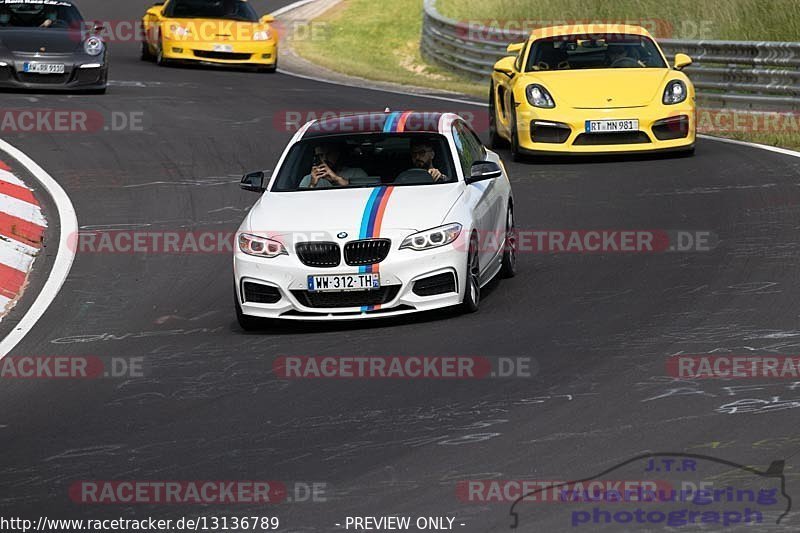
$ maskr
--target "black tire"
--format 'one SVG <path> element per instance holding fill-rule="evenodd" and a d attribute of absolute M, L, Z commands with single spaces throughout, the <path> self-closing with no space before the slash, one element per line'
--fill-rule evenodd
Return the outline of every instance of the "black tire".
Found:
<path fill-rule="evenodd" d="M 265 328 L 266 324 L 266 320 L 246 315 L 243 312 L 234 288 L 234 300 L 237 320 L 241 328 L 246 331 L 257 331 Z"/>
<path fill-rule="evenodd" d="M 169 66 L 170 61 L 164 58 L 163 51 L 163 41 L 159 35 L 159 41 L 156 58 L 155 59 L 156 63 L 160 66 Z"/>
<path fill-rule="evenodd" d="M 140 59 L 143 61 L 152 62 L 155 58 L 151 51 L 150 52 L 149 46 L 146 40 L 143 40 L 142 42 Z"/>
<path fill-rule="evenodd" d="M 509 206 L 507 213 L 506 227 L 506 231 L 503 254 L 501 264 L 500 276 L 505 279 L 513 278 L 517 272 L 517 245 L 515 229 L 515 225 L 513 211 L 513 206 Z"/>
<path fill-rule="evenodd" d="M 256 70 L 261 73 L 267 73 L 271 74 L 276 72 L 278 67 L 276 62 L 275 66 L 265 67 L 260 67 Z"/>
<path fill-rule="evenodd" d="M 497 118 L 495 100 L 495 89 L 493 81 L 490 86 L 489 99 L 489 125 L 490 147 L 495 149 L 508 147 L 508 142 L 500 136 L 497 130 Z"/>
<path fill-rule="evenodd" d="M 474 233 L 470 238 L 469 248 L 467 256 L 467 277 L 464 297 L 461 306 L 462 312 L 466 314 L 478 311 L 480 303 L 480 281 L 479 250 L 479 244 L 477 236 Z"/>
<path fill-rule="evenodd" d="M 520 151 L 518 130 L 517 125 L 516 106 L 513 100 L 511 102 L 511 132 L 510 149 L 513 161 L 516 162 L 521 162 L 524 160 L 524 156 Z"/>

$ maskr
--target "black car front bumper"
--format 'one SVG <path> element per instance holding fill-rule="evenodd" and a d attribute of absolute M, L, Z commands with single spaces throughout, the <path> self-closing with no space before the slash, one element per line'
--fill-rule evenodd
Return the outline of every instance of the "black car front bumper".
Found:
<path fill-rule="evenodd" d="M 41 56 L 34 58 L 0 57 L 0 88 L 13 89 L 59 91 L 92 91 L 106 89 L 108 77 L 108 65 L 107 58 L 104 54 L 95 58 L 88 58 L 82 57 L 78 60 L 73 56 L 68 57 L 60 56 L 55 57 Z M 23 71 L 23 63 L 32 61 L 50 63 L 58 63 L 65 64 L 65 74 L 43 74 L 27 73 Z"/>

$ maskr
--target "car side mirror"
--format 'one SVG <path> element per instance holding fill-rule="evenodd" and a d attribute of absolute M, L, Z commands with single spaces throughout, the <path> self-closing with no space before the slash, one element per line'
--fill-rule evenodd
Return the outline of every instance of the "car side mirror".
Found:
<path fill-rule="evenodd" d="M 515 74 L 516 69 L 515 65 L 516 61 L 516 57 L 511 56 L 507 56 L 497 61 L 493 67 L 495 71 L 502 73 L 512 78 Z"/>
<path fill-rule="evenodd" d="M 467 184 L 475 183 L 475 182 L 498 178 L 502 177 L 503 173 L 501 168 L 497 163 L 490 161 L 478 161 L 472 164 L 470 176 L 466 180 Z"/>
<path fill-rule="evenodd" d="M 681 70 L 686 67 L 692 65 L 693 61 L 691 57 L 687 55 L 682 53 L 678 53 L 675 57 L 674 68 L 677 70 Z"/>
<path fill-rule="evenodd" d="M 269 24 L 274 22 L 275 21 L 275 17 L 271 15 L 268 14 L 263 16 L 259 19 L 260 23 L 265 24 Z"/>
<path fill-rule="evenodd" d="M 252 172 L 244 175 L 241 181 L 240 186 L 243 190 L 260 193 L 264 192 L 265 188 L 266 174 L 262 171 L 258 171 L 256 172 Z"/>

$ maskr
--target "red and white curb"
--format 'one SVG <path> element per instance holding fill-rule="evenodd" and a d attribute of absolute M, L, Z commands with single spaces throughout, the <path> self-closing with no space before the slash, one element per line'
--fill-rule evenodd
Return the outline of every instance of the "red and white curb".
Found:
<path fill-rule="evenodd" d="M 47 224 L 39 204 L 32 191 L 20 178 L 13 174 L 11 169 L 6 162 L 0 159 L 0 321 L 12 309 L 27 286 L 28 275 L 32 269 L 34 261 L 41 249 L 44 234 Z"/>

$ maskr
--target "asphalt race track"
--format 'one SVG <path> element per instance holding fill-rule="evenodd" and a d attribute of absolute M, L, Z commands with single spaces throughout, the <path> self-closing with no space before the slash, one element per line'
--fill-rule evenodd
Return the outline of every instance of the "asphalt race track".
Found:
<path fill-rule="evenodd" d="M 232 303 L 232 262 L 229 254 L 78 254 L 64 287 L 45 315 L 10 355 L 85 355 L 144 359 L 145 378 L 86 380 L 3 380 L 0 384 L 0 514 L 7 516 L 74 518 L 221 516 L 279 516 L 282 531 L 336 531 L 348 516 L 456 516 L 455 529 L 466 532 L 508 531 L 510 503 L 467 503 L 457 498 L 457 482 L 478 479 L 584 479 L 642 453 L 694 452 L 765 470 L 773 460 L 785 460 L 786 491 L 800 502 L 800 384 L 791 380 L 679 381 L 666 377 L 666 359 L 676 353 L 795 354 L 799 353 L 800 158 L 703 139 L 694 158 L 575 159 L 514 164 L 503 150 L 515 187 L 517 226 L 522 229 L 628 229 L 713 232 L 720 240 L 715 250 L 648 254 L 520 254 L 518 277 L 489 285 L 479 313 L 467 316 L 444 312 L 410 319 L 334 325 L 288 325 L 285 329 L 246 334 L 237 326 Z M 16 134 L 3 137 L 42 165 L 69 192 L 82 229 L 146 229 L 150 231 L 234 231 L 257 196 L 240 190 L 237 181 L 244 171 L 273 168 L 290 135 L 275 117 L 292 110 L 480 110 L 463 104 L 333 85 L 289 76 L 194 68 L 162 68 L 139 60 L 138 43 L 112 43 L 111 85 L 106 96 L 3 93 L 1 107 L 19 109 L 72 109 L 143 114 L 143 130 Z M 528 379 L 442 380 L 280 380 L 272 375 L 272 361 L 280 355 L 464 355 L 534 358 L 536 375 Z M 326 501 L 286 502 L 267 507 L 248 505 L 80 505 L 70 500 L 68 490 L 76 480 L 268 480 L 326 484 Z M 521 531 L 573 531 L 564 507 L 521 505 Z M 84 0 L 79 6 L 88 19 L 136 20 L 148 3 L 129 0 Z M 747 531 L 800 531 L 800 508 L 780 522 Z M 625 531 L 627 526 L 595 524 L 582 530 Z M 614 479 L 635 479 L 646 474 L 629 471 Z M 283 4 L 256 2 L 261 12 Z"/>

